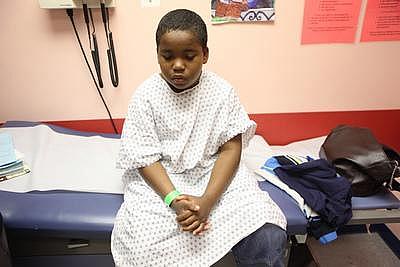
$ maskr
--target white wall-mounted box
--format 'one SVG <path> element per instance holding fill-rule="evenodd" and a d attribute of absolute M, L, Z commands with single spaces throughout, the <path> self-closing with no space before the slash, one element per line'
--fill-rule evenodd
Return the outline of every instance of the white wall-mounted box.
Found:
<path fill-rule="evenodd" d="M 82 8 L 82 0 L 39 0 L 39 2 L 40 8 L 51 9 L 57 9 L 76 8 Z M 100 0 L 87 0 L 88 7 L 91 8 L 100 8 Z M 106 7 L 115 7 L 115 4 L 116 0 L 105 0 Z"/>

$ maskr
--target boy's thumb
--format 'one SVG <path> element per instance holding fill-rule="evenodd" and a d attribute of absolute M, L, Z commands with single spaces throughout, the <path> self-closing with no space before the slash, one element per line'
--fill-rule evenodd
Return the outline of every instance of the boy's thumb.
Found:
<path fill-rule="evenodd" d="M 175 200 L 183 200 L 188 198 L 184 195 L 180 195 L 176 197 Z"/>

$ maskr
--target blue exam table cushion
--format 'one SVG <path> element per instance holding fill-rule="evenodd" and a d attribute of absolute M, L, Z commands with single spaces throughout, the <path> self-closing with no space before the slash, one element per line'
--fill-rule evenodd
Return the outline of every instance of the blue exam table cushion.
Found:
<path fill-rule="evenodd" d="M 35 191 L 24 193 L 9 192 L 0 190 L 0 211 L 3 215 L 6 227 L 13 229 L 56 232 L 58 236 L 64 236 L 69 237 L 75 234 L 90 238 L 109 238 L 113 227 L 115 216 L 123 200 L 123 196 L 118 194 L 78 192 L 57 190 L 49 191 Z M 287 234 L 306 234 L 307 220 L 295 201 L 287 194 L 267 181 L 260 181 L 259 185 L 262 190 L 267 192 L 282 210 L 288 220 Z M 400 208 L 400 201 L 391 193 L 384 189 L 374 196 L 361 198 L 353 198 L 353 209 L 391 209 Z M 62 127 L 48 125 L 54 130 L 61 133 L 83 136 L 100 135 L 96 133 L 89 133 L 67 129 Z M 7 122 L 2 127 L 28 127 L 37 125 L 40 123 L 24 122 Z M 117 134 L 104 137 L 118 138 Z M 264 152 L 270 150 L 264 148 Z"/>
<path fill-rule="evenodd" d="M 49 232 L 60 236 L 70 237 L 76 235 L 80 237 L 101 239 L 110 237 L 115 217 L 118 210 L 123 201 L 123 196 L 119 194 L 89 193 L 83 192 L 53 191 L 36 191 L 25 193 L 20 193 L 0 191 L 0 211 L 4 218 L 6 228 Z"/>

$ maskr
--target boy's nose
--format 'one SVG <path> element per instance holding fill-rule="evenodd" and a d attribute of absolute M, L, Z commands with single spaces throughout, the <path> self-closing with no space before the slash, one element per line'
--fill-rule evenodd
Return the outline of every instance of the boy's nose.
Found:
<path fill-rule="evenodd" d="M 178 59 L 174 61 L 173 68 L 174 71 L 180 71 L 184 70 L 185 66 L 184 62 L 182 60 Z"/>

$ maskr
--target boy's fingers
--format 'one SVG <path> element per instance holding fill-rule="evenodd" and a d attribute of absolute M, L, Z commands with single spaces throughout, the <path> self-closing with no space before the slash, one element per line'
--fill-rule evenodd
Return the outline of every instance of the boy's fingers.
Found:
<path fill-rule="evenodd" d="M 188 202 L 185 202 L 186 209 L 196 212 L 197 211 L 200 209 L 200 206 L 192 202 L 186 201 Z"/>
<path fill-rule="evenodd" d="M 193 235 L 204 235 L 204 234 L 209 228 L 209 226 L 205 223 L 201 223 L 199 227 L 193 231 Z"/>
<path fill-rule="evenodd" d="M 193 234 L 196 235 L 201 234 L 199 233 L 203 232 L 204 228 L 204 223 L 201 223 L 199 227 L 193 231 Z"/>
<path fill-rule="evenodd" d="M 197 217 L 192 215 L 193 216 L 191 216 L 186 219 L 179 222 L 180 225 L 184 227 L 188 227 L 189 226 L 197 220 Z"/>
<path fill-rule="evenodd" d="M 200 225 L 201 224 L 199 220 L 194 221 L 191 225 L 190 225 L 186 227 L 181 228 L 184 230 L 182 231 L 192 231 L 198 228 Z"/>
<path fill-rule="evenodd" d="M 204 223 L 201 223 L 198 228 L 193 231 L 193 235 L 197 235 L 201 233 L 204 228 Z"/>
<path fill-rule="evenodd" d="M 179 201 L 180 200 L 188 200 L 188 197 L 185 195 L 180 195 L 176 197 L 175 200 Z"/>
<path fill-rule="evenodd" d="M 200 209 L 200 206 L 196 204 L 191 204 L 189 208 L 191 210 L 196 212 L 197 211 Z"/>
<path fill-rule="evenodd" d="M 186 206 L 186 208 L 192 211 L 198 211 L 200 208 L 200 206 L 194 203 L 193 199 L 186 195 L 179 195 L 173 200 L 176 201 L 185 201 L 182 204 Z"/>
<path fill-rule="evenodd" d="M 211 226 L 209 222 L 210 221 L 206 221 L 205 223 L 204 221 L 204 227 L 203 225 L 202 233 L 208 230 L 208 228 L 209 230 Z"/>
<path fill-rule="evenodd" d="M 191 216 L 192 216 L 192 212 L 189 210 L 185 210 L 181 212 L 176 218 L 176 219 L 180 224 L 180 222 L 185 220 Z"/>
<path fill-rule="evenodd" d="M 196 204 L 191 200 L 187 197 L 186 197 L 182 199 L 177 200 L 179 199 L 174 199 L 174 201 L 183 201 L 179 203 L 181 203 L 181 205 L 182 205 L 187 209 L 192 211 L 196 211 L 195 212 L 199 210 L 200 208 L 200 206 Z"/>

